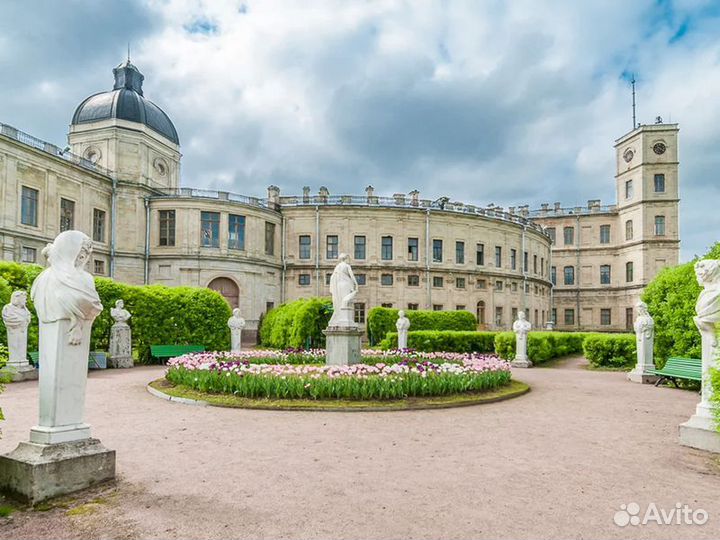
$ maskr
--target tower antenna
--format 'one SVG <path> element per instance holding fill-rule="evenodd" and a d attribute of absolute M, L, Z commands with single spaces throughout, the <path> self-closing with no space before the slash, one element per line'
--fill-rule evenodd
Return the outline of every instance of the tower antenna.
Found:
<path fill-rule="evenodd" d="M 636 96 L 635 85 L 636 81 L 633 73 L 631 81 L 632 91 L 632 111 L 633 131 L 637 127 L 636 118 Z"/>
<path fill-rule="evenodd" d="M 130 42 L 128 42 L 127 47 L 127 58 L 128 64 L 130 61 Z"/>

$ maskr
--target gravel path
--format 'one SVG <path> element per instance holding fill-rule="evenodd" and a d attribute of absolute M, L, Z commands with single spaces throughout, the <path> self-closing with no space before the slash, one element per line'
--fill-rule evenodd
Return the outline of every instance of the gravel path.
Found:
<path fill-rule="evenodd" d="M 145 391 L 145 384 L 163 373 L 156 367 L 91 372 L 88 390 L 88 420 L 104 445 L 117 450 L 119 483 L 86 492 L 47 512 L 18 512 L 0 528 L 2 538 L 363 538 L 711 538 L 720 536 L 720 464 L 713 456 L 677 444 L 677 425 L 689 418 L 698 399 L 697 393 L 628 383 L 623 373 L 587 371 L 577 358 L 554 367 L 517 371 L 513 375 L 532 385 L 532 393 L 501 403 L 446 410 L 405 412 L 355 413 L 254 411 L 187 406 L 155 398 Z M 21 440 L 26 440 L 37 415 L 36 382 L 12 384 L 0 398 L 5 415 L 0 452 L 8 452 Z M 612 519 L 621 504 L 635 502 L 644 509 L 650 502 L 670 511 L 677 502 L 706 510 L 711 518 L 705 526 L 616 526 Z"/>

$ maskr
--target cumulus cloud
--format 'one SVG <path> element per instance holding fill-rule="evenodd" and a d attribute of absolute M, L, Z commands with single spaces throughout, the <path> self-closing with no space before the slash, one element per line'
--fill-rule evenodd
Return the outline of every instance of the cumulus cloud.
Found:
<path fill-rule="evenodd" d="M 117 3 L 78 1 L 68 3 L 8 1 L 0 9 L 0 58 L 8 75 L 0 79 L 0 119 L 52 141 L 61 140 L 74 106 L 86 95 L 110 87 L 110 69 L 122 60 L 127 40 L 132 42 L 133 61 L 144 72 L 146 96 L 162 106 L 175 122 L 182 140 L 184 184 L 261 195 L 270 182 L 280 185 L 284 193 L 298 193 L 303 185 L 328 186 L 332 193 L 359 193 L 369 182 L 386 195 L 416 189 L 431 199 L 443 195 L 479 204 L 517 205 L 559 201 L 570 207 L 598 197 L 611 204 L 615 194 L 613 141 L 631 128 L 629 73 L 637 74 L 639 122 L 652 123 L 656 115 L 680 124 L 683 258 L 691 257 L 719 238 L 720 216 L 710 207 L 720 194 L 717 179 L 720 130 L 715 122 L 720 106 L 715 90 L 720 86 L 720 9 L 710 0 L 656 0 L 585 2 L 553 0 L 405 2 L 399 0 L 290 2 L 277 0 L 151 0 Z"/>

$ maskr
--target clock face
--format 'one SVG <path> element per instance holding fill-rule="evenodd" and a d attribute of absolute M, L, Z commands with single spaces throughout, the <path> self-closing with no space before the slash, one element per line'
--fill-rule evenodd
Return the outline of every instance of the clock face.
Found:
<path fill-rule="evenodd" d="M 628 163 L 632 160 L 634 156 L 634 151 L 633 153 L 632 149 L 628 148 L 623 154 L 623 159 Z"/>
<path fill-rule="evenodd" d="M 653 150 L 656 154 L 660 155 L 666 152 L 666 147 L 664 143 L 660 142 L 653 144 Z"/>

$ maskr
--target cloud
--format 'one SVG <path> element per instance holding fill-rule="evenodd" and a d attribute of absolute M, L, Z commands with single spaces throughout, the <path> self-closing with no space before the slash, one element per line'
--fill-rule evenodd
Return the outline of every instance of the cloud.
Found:
<path fill-rule="evenodd" d="M 651 123 L 656 115 L 680 123 L 683 257 L 688 258 L 719 238 L 720 216 L 711 207 L 718 191 L 720 128 L 712 121 L 720 111 L 715 89 L 720 87 L 720 10 L 715 2 L 701 0 L 574 2 L 551 0 L 412 2 L 385 0 L 361 3 L 327 0 L 312 2 L 254 1 L 140 0 L 127 3 L 4 3 L 0 26 L 0 59 L 11 76 L 0 79 L 0 120 L 52 141 L 62 140 L 73 108 L 84 96 L 111 87 L 110 69 L 121 61 L 126 42 L 132 41 L 133 61 L 145 73 L 145 94 L 172 116 L 182 140 L 184 184 L 261 195 L 269 183 L 279 184 L 285 194 L 298 193 L 303 185 L 327 185 L 333 193 L 357 193 L 370 182 L 383 194 L 419 189 L 427 198 L 444 195 L 478 204 L 496 203 L 503 206 L 560 201 L 571 207 L 599 197 L 606 203 L 615 202 L 613 141 L 631 128 L 629 77 L 636 75 L 639 121 Z"/>

